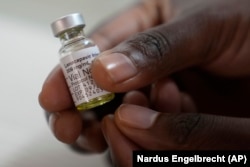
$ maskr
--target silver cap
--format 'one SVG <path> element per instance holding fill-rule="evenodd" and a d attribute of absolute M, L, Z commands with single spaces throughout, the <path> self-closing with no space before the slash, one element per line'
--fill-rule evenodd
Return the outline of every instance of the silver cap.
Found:
<path fill-rule="evenodd" d="M 54 36 L 57 37 L 62 33 L 72 28 L 79 27 L 85 28 L 85 22 L 83 16 L 79 13 L 74 13 L 62 17 L 58 19 L 53 22 L 52 22 L 51 26 Z"/>

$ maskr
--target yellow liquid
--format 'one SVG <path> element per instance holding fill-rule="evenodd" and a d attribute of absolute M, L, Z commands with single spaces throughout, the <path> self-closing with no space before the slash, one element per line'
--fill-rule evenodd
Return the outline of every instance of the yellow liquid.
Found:
<path fill-rule="evenodd" d="M 76 106 L 77 110 L 82 111 L 90 109 L 104 104 L 110 101 L 115 97 L 114 93 L 109 93 L 111 94 L 104 95 L 93 99 L 88 102 L 80 104 L 81 105 Z"/>

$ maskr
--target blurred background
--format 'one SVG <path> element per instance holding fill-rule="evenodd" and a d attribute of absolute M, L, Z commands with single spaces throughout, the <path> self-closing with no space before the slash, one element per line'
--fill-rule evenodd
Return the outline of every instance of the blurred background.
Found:
<path fill-rule="evenodd" d="M 0 102 L 0 167 L 98 167 L 103 167 L 107 166 L 105 154 L 91 155 L 83 155 L 73 152 L 65 145 L 56 140 L 50 131 L 46 123 L 43 111 L 40 107 L 37 99 L 43 83 L 48 74 L 54 66 L 58 63 L 59 59 L 57 54 L 60 47 L 60 41 L 53 37 L 49 24 L 57 18 L 70 13 L 81 12 L 84 16 L 87 24 L 86 31 L 88 33 L 103 20 L 133 3 L 135 0 L 72 0 L 68 1 L 58 0 L 1 0 L 0 5 Z"/>

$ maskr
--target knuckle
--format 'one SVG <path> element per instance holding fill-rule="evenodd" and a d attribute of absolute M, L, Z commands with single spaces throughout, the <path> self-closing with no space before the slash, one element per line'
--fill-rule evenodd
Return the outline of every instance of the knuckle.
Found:
<path fill-rule="evenodd" d="M 190 148 L 199 147 L 198 144 L 198 140 L 196 137 L 198 133 L 198 136 L 205 125 L 203 120 L 201 114 L 197 113 L 194 114 L 178 114 L 174 116 L 173 115 L 172 122 L 173 120 L 172 125 L 169 126 L 169 137 L 170 135 L 172 139 L 175 146 L 177 146 L 177 148 Z M 191 145 L 192 143 L 192 147 Z"/>
<path fill-rule="evenodd" d="M 153 65 L 157 65 L 160 63 L 162 63 L 165 56 L 169 51 L 170 50 L 170 46 L 169 42 L 165 36 L 160 32 L 156 30 L 150 30 L 152 31 L 145 32 L 141 32 L 131 39 L 127 41 L 127 43 L 132 49 L 137 51 L 137 56 L 132 57 L 137 65 L 141 66 L 142 67 L 148 67 Z M 156 68 L 159 69 L 160 65 Z"/>

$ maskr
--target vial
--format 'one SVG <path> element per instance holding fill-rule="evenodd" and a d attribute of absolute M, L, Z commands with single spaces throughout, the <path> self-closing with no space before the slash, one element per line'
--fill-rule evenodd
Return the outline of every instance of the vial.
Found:
<path fill-rule="evenodd" d="M 60 18 L 52 22 L 51 26 L 54 36 L 60 39 L 62 46 L 59 51 L 60 59 L 60 64 L 64 75 L 73 100 L 77 110 L 81 111 L 96 107 L 104 104 L 110 101 L 114 98 L 114 93 L 109 92 L 104 90 L 97 86 L 95 82 L 92 77 L 90 68 L 91 64 L 95 57 L 99 55 L 100 52 L 98 46 L 90 39 L 85 37 L 84 32 L 85 22 L 83 16 L 79 13 L 74 13 Z"/>

